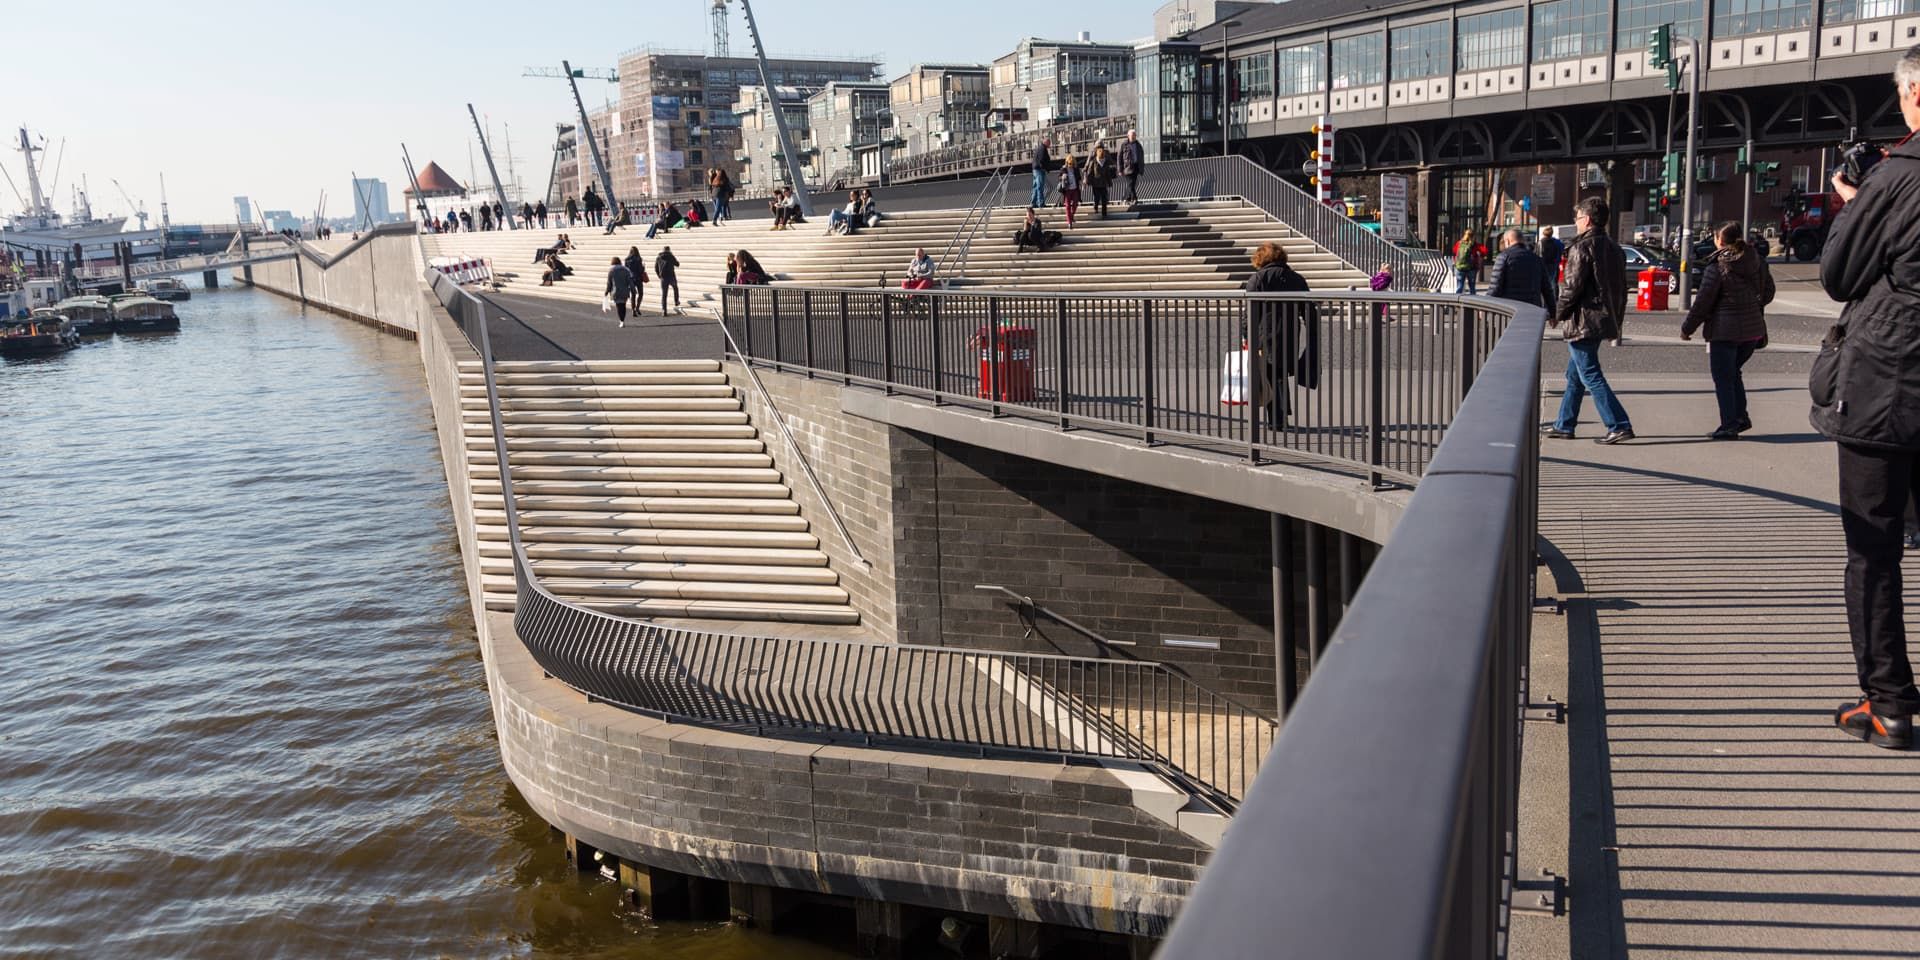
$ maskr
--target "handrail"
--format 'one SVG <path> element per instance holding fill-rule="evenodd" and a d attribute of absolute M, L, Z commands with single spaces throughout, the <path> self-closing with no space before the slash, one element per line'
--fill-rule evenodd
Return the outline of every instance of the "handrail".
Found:
<path fill-rule="evenodd" d="M 799 465 L 816 497 L 822 505 L 851 556 L 863 566 L 871 569 L 872 565 L 852 537 L 833 501 L 826 493 L 812 467 L 809 459 L 800 448 L 776 402 L 751 365 L 743 364 L 751 382 L 779 428 L 786 447 Z M 723 296 L 722 311 L 718 324 L 734 353 L 739 352 L 725 318 L 726 303 Z"/>
<path fill-rule="evenodd" d="M 944 283 L 963 278 L 972 243 L 977 234 L 989 230 L 994 207 L 1004 199 L 1008 181 L 1004 172 L 997 171 L 988 177 L 940 258 L 938 272 Z M 957 258 L 953 255 L 956 247 L 960 248 Z"/>
<path fill-rule="evenodd" d="M 1059 147 L 1054 152 L 1056 158 L 1075 148 L 1115 137 L 1136 126 L 1136 115 L 1128 114 L 1093 118 L 985 139 L 978 139 L 895 160 L 889 170 L 890 181 L 902 184 L 921 180 L 987 170 L 1013 168 L 1026 161 L 1036 137 L 1045 135 Z"/>
<path fill-rule="evenodd" d="M 542 584 L 524 550 L 488 330 L 487 311 L 511 315 L 434 271 L 428 281 L 479 351 L 516 585 L 515 631 L 536 661 L 554 678 L 596 700 L 667 719 L 769 735 L 849 736 L 863 741 L 965 749 L 971 756 L 986 753 L 1128 762 L 1156 772 L 1226 812 L 1238 805 L 1274 739 L 1276 721 L 1219 696 L 1162 664 L 1144 661 L 1011 653 L 863 641 L 760 636 L 689 630 L 612 614 L 558 597 Z"/>

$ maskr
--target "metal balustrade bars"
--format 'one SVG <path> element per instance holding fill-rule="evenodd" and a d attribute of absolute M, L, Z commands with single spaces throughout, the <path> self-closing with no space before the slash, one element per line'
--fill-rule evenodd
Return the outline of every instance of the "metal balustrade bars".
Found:
<path fill-rule="evenodd" d="M 1204 689 L 1165 664 L 874 643 L 728 635 L 615 616 L 554 595 L 540 583 L 521 542 L 487 323 L 504 312 L 436 275 L 433 288 L 481 353 L 518 592 L 514 629 L 546 672 L 591 698 L 663 718 L 768 735 L 820 736 L 994 755 L 1067 757 L 1130 763 L 1162 775 L 1237 817 L 1160 954 L 1176 960 L 1269 954 L 1476 957 L 1504 956 L 1511 893 L 1536 515 L 1539 309 L 1500 301 L 1433 295 L 1094 296 L 733 287 L 723 295 L 732 354 L 745 363 L 1151 443 L 1173 442 L 1419 483 L 1392 538 L 1377 558 L 1276 740 L 1275 721 Z M 1284 360 L 1283 421 L 1259 384 L 1268 355 Z"/>

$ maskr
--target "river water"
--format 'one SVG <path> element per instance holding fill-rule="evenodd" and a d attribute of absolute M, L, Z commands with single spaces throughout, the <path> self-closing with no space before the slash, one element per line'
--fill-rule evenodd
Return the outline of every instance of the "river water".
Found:
<path fill-rule="evenodd" d="M 558 841 L 522 801 L 501 769 L 416 345 L 258 291 L 225 289 L 181 303 L 182 333 L 104 339 L 53 359 L 0 362 L 0 903 L 0 957 L 280 957 L 829 958 L 844 954 L 727 925 L 652 924 L 622 910 L 616 886 L 571 873 Z"/>

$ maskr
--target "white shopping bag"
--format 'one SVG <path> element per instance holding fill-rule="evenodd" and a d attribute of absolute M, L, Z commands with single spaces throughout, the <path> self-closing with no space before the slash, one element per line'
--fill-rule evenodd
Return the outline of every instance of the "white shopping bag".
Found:
<path fill-rule="evenodd" d="M 1245 349 L 1224 354 L 1220 403 L 1233 406 L 1244 405 L 1248 402 L 1248 374 L 1249 352 Z"/>
<path fill-rule="evenodd" d="M 603 296 L 600 307 L 602 313 L 611 313 L 614 308 L 614 300 L 609 296 Z"/>

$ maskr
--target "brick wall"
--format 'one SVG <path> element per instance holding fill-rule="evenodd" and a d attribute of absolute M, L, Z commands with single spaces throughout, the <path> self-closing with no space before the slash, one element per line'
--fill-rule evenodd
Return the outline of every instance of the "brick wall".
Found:
<path fill-rule="evenodd" d="M 1118 655 L 1178 664 L 1200 684 L 1258 709 L 1272 710 L 1275 695 L 1268 515 L 1259 511 L 895 429 L 892 452 L 898 627 L 903 642 L 1089 656 Z M 1102 651 L 1098 645 L 1042 616 L 1029 626 L 1006 597 L 976 589 L 976 583 L 1006 586 L 1114 641 L 1133 641 L 1132 649 Z M 1294 524 L 1296 623 L 1305 624 L 1304 524 Z M 1168 645 L 1168 636 L 1218 640 L 1219 650 Z"/>

